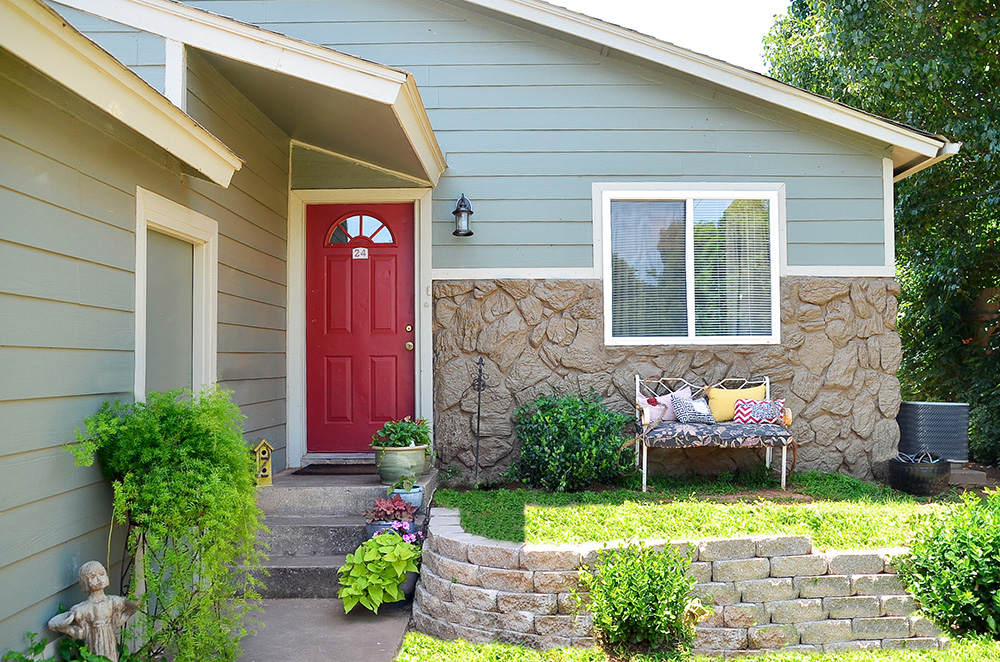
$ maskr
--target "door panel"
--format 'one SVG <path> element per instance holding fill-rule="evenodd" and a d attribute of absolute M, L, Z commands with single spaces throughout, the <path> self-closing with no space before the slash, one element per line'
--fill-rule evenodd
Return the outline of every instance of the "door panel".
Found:
<path fill-rule="evenodd" d="M 414 341 L 414 249 L 412 204 L 382 204 L 362 205 L 320 204 L 306 206 L 306 231 L 307 451 L 312 452 L 368 452 L 372 434 L 387 420 L 414 414 L 414 351 L 406 349 L 406 343 Z"/>

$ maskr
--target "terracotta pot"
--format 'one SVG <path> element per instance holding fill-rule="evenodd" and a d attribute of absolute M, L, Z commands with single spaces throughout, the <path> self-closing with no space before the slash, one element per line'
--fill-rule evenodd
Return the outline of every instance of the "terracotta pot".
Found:
<path fill-rule="evenodd" d="M 415 476 L 420 474 L 424 459 L 424 452 L 427 445 L 408 447 L 385 447 L 375 446 L 376 462 L 381 482 L 386 485 L 391 485 L 404 476 Z"/>

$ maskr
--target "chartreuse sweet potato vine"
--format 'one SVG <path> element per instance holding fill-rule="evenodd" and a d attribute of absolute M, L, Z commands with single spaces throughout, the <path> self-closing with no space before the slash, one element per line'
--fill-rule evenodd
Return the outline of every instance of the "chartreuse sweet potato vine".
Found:
<path fill-rule="evenodd" d="M 86 433 L 77 431 L 77 443 L 69 447 L 80 465 L 91 465 L 96 456 L 107 479 L 113 483 L 115 521 L 129 528 L 127 551 L 135 560 L 127 588 L 130 595 L 143 605 L 124 636 L 137 659 L 145 660 L 163 656 L 176 662 L 239 659 L 241 638 L 246 632 L 244 618 L 259 600 L 259 573 L 263 556 L 256 544 L 262 516 L 256 504 L 253 457 L 240 432 L 243 417 L 226 391 L 212 387 L 197 394 L 182 390 L 149 394 L 145 403 L 106 402 L 95 415 L 86 420 Z"/>

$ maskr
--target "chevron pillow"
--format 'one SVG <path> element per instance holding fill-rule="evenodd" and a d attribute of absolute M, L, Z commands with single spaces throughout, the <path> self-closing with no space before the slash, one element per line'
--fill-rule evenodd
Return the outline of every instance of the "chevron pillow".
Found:
<path fill-rule="evenodd" d="M 781 424 L 785 400 L 779 399 L 771 401 L 767 400 L 737 399 L 735 405 L 735 411 L 734 422 L 748 424 L 756 423 L 771 424 Z"/>
<path fill-rule="evenodd" d="M 716 422 L 709 408 L 708 401 L 704 398 L 700 398 L 696 400 L 682 398 L 672 394 L 670 398 L 674 412 L 681 423 L 698 423 L 713 424 Z"/>

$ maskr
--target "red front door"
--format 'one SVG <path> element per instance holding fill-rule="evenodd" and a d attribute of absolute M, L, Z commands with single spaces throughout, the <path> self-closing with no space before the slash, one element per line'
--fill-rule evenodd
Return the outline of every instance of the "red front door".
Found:
<path fill-rule="evenodd" d="M 386 421 L 414 414 L 414 237 L 412 204 L 308 204 L 306 233 L 307 451 L 315 453 L 346 452 L 368 452 L 372 434 Z"/>

